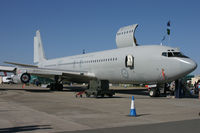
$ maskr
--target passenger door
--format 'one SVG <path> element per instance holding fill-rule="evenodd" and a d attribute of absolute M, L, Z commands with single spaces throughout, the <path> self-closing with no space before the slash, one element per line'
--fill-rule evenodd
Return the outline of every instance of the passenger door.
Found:
<path fill-rule="evenodd" d="M 134 69 L 134 57 L 131 55 L 127 55 L 125 58 L 125 67 L 132 69 Z"/>

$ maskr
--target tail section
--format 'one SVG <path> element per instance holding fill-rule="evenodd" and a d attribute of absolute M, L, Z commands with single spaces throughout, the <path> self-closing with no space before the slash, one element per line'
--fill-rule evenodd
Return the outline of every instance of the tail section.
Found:
<path fill-rule="evenodd" d="M 40 32 L 38 29 L 36 32 L 36 36 L 34 38 L 34 63 L 40 63 L 46 61 L 45 55 L 44 52 L 41 38 L 40 33 Z"/>

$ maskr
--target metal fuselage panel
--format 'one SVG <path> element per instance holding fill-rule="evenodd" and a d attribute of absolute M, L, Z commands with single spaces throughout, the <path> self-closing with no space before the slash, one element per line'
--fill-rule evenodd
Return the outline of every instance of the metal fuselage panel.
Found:
<path fill-rule="evenodd" d="M 169 58 L 161 55 L 163 51 L 164 52 L 170 49 L 174 49 L 170 47 L 158 45 L 148 45 L 146 46 L 141 46 L 121 48 L 117 49 L 98 52 L 67 57 L 48 60 L 39 64 L 39 67 L 75 71 L 82 71 L 94 74 L 97 79 L 104 80 L 108 80 L 112 83 L 146 83 L 150 84 L 159 83 L 163 83 L 175 80 L 193 71 L 192 69 L 186 69 L 180 62 L 178 57 Z M 132 55 L 134 59 L 134 63 L 133 68 L 126 67 L 125 63 L 125 59 L 127 55 Z M 180 50 L 175 49 L 178 52 Z M 186 60 L 191 60 L 190 58 Z"/>

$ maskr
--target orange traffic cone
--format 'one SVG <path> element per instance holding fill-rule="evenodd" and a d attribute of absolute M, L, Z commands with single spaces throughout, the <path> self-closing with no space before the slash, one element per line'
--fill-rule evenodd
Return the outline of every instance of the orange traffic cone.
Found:
<path fill-rule="evenodd" d="M 22 86 L 23 90 L 24 89 L 26 85 L 24 83 Z"/>

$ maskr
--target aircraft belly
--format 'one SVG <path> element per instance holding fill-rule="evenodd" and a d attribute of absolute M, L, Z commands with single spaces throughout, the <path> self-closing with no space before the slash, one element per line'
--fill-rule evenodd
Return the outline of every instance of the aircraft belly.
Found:
<path fill-rule="evenodd" d="M 94 71 L 95 75 L 98 79 L 107 80 L 112 81 L 110 80 L 114 81 L 113 80 L 115 81 L 120 80 L 120 76 L 118 72 L 119 72 L 119 69 L 107 69 L 109 68 L 104 69 L 98 68 L 100 69 L 97 69 Z"/>

